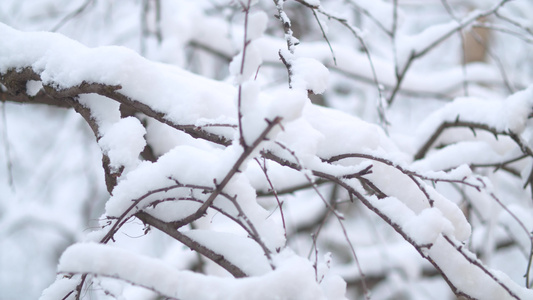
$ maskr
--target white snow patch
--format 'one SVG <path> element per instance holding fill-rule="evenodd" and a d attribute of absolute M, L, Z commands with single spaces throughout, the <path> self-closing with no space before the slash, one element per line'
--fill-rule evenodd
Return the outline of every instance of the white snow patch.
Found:
<path fill-rule="evenodd" d="M 306 91 L 293 89 L 286 89 L 272 93 L 272 99 L 268 107 L 267 116 L 271 119 L 277 116 L 281 117 L 283 122 L 286 124 L 300 117 L 305 106 L 309 102 Z"/>
<path fill-rule="evenodd" d="M 516 133 L 521 133 L 524 129 L 529 115 L 533 109 L 533 86 L 518 92 L 510 96 L 503 101 L 499 100 L 493 100 L 481 99 L 470 97 L 461 97 L 446 105 L 441 109 L 434 112 L 426 118 L 420 126 L 420 130 L 419 135 L 425 136 L 429 136 L 444 122 L 453 122 L 457 120 L 482 124 L 485 124 L 501 132 L 509 131 L 510 130 Z M 421 138 L 421 142 L 427 139 Z"/>
<path fill-rule="evenodd" d="M 483 141 L 467 141 L 450 145 L 438 150 L 429 153 L 424 159 L 416 161 L 412 164 L 413 168 L 424 171 L 437 170 L 448 170 L 466 164 L 488 164 L 502 161 L 502 156 L 495 152 L 489 144 Z"/>
<path fill-rule="evenodd" d="M 43 85 L 50 85 L 61 90 L 77 86 L 83 83 L 96 83 L 111 86 L 119 85 L 123 87 L 115 92 L 149 106 L 155 111 L 164 114 L 165 118 L 177 124 L 192 124 L 200 118 L 214 119 L 223 116 L 234 119 L 236 112 L 232 99 L 236 89 L 229 84 L 208 79 L 178 68 L 148 61 L 133 51 L 124 47 L 112 46 L 90 48 L 59 34 L 43 32 L 22 32 L 0 23 L 0 34 L 9 47 L 0 47 L 0 72 L 5 73 L 8 69 L 29 67 L 41 75 Z M 248 58 L 252 63 L 246 65 L 251 69 L 246 71 L 251 74 L 255 72 L 261 60 L 260 54 L 253 50 L 255 46 L 251 45 Z"/>
<path fill-rule="evenodd" d="M 501 285 L 482 270 L 468 260 L 452 245 L 441 236 L 439 236 L 431 248 L 426 251 L 430 258 L 437 264 L 459 291 L 465 291 L 472 297 L 479 299 L 495 300 L 506 299 L 514 299 Z M 496 275 L 499 281 L 503 282 L 511 291 L 517 295 L 519 299 L 528 299 L 533 298 L 533 291 L 514 284 L 508 276 L 494 270 L 488 269 L 491 273 Z M 461 247 L 461 251 L 471 259 L 478 261 L 474 254 L 468 251 L 465 247 Z"/>
<path fill-rule="evenodd" d="M 114 171 L 118 171 L 124 165 L 126 172 L 137 165 L 139 161 L 139 155 L 143 150 L 146 144 L 144 137 L 146 132 L 139 120 L 133 117 L 127 117 L 112 125 L 99 140 L 98 142 L 104 154 L 108 156 L 110 160 L 110 166 Z"/>
<path fill-rule="evenodd" d="M 440 234 L 453 234 L 454 227 L 449 220 L 445 218 L 440 210 L 436 208 L 428 208 L 423 210 L 420 214 L 409 220 L 402 226 L 406 233 L 419 245 L 425 245 L 432 244 Z"/>
<path fill-rule="evenodd" d="M 101 136 L 111 127 L 116 123 L 120 121 L 121 117 L 120 110 L 120 103 L 103 96 L 96 94 L 83 94 L 79 95 L 77 101 L 85 107 L 89 108 L 92 116 L 98 126 L 99 132 L 97 133 Z"/>
<path fill-rule="evenodd" d="M 247 31 L 247 37 L 249 41 L 255 40 L 256 39 L 262 36 L 267 27 L 268 17 L 266 13 L 262 11 L 258 11 L 251 14 L 249 16 Z"/>
<path fill-rule="evenodd" d="M 293 73 L 292 76 L 292 85 L 295 89 L 299 88 L 312 91 L 315 94 L 319 94 L 323 93 L 326 89 L 328 84 L 329 74 L 329 70 L 321 63 L 317 60 L 312 58 L 299 57 L 301 58 L 294 59 L 291 63 L 292 67 L 291 69 Z"/>
<path fill-rule="evenodd" d="M 41 89 L 43 87 L 41 82 L 40 81 L 30 80 L 26 83 L 26 92 L 28 96 L 35 96 Z"/>
<path fill-rule="evenodd" d="M 261 53 L 253 41 L 246 46 L 246 52 L 241 51 L 240 53 L 233 58 L 229 66 L 230 74 L 235 77 L 234 83 L 240 84 L 248 80 L 257 73 L 262 61 Z M 243 62 L 243 54 L 245 57 Z"/>
<path fill-rule="evenodd" d="M 221 255 L 227 260 L 234 264 L 242 270 L 248 275 L 253 276 L 262 275 L 267 273 L 272 270 L 266 257 L 264 252 L 258 244 L 250 238 L 229 233 L 204 230 L 190 230 L 182 233 L 193 240 Z"/>
<path fill-rule="evenodd" d="M 150 288 L 166 296 L 185 300 L 194 299 L 232 300 L 243 299 L 262 299 L 325 300 L 338 300 L 345 299 L 341 293 L 328 294 L 333 297 L 328 298 L 323 294 L 323 290 L 315 280 L 313 267 L 309 261 L 291 254 L 281 255 L 277 262 L 278 268 L 264 275 L 238 279 L 214 277 L 187 271 L 180 271 L 157 259 L 139 255 L 125 250 L 105 245 L 91 243 L 93 244 L 76 244 L 68 248 L 61 257 L 58 269 L 59 273 L 90 273 L 102 276 L 118 277 L 134 284 Z M 338 279 L 331 282 L 341 288 L 342 286 Z"/>

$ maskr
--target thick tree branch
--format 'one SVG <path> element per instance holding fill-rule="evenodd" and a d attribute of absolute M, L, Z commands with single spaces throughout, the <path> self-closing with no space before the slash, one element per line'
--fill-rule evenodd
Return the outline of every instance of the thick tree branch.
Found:
<path fill-rule="evenodd" d="M 83 82 L 79 85 L 65 89 L 60 89 L 50 86 L 43 87 L 46 94 L 50 96 L 53 100 L 47 102 L 41 95 L 38 99 L 44 104 L 60 103 L 65 98 L 74 98 L 82 94 L 95 93 L 114 100 L 131 108 L 137 112 L 142 113 L 174 128 L 184 132 L 195 138 L 203 139 L 218 144 L 227 146 L 232 143 L 228 138 L 206 131 L 200 127 L 195 125 L 189 125 L 177 124 L 168 118 L 164 113 L 156 111 L 149 106 L 137 100 L 129 98 L 119 91 L 123 88 L 119 85 L 109 85 L 98 83 L 93 83 Z M 6 87 L 8 92 L 16 96 L 14 99 L 19 100 L 16 102 L 22 102 L 27 99 L 31 102 L 31 97 L 19 96 L 26 94 L 26 83 L 30 80 L 40 80 L 40 75 L 28 67 L 22 69 L 22 71 L 11 70 L 0 76 L 0 82 Z"/>

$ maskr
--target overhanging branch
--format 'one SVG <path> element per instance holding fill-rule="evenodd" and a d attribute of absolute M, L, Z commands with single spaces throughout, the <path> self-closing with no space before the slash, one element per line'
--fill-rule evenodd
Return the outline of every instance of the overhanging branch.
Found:
<path fill-rule="evenodd" d="M 75 98 L 80 95 L 94 93 L 114 100 L 131 108 L 138 113 L 142 113 L 174 128 L 184 132 L 195 138 L 203 139 L 218 144 L 226 146 L 231 145 L 231 140 L 223 136 L 211 133 L 195 125 L 178 124 L 169 119 L 164 113 L 155 110 L 138 100 L 129 97 L 121 93 L 122 86 L 118 85 L 108 85 L 100 83 L 90 83 L 85 81 L 78 85 L 65 89 L 61 89 L 51 85 L 43 86 L 44 92 L 40 91 L 35 97 L 28 96 L 26 92 L 26 83 L 30 80 L 41 80 L 40 75 L 29 67 L 18 70 L 12 69 L 3 74 L 0 74 L 0 83 L 6 87 L 7 92 L 1 92 L 2 101 L 12 101 L 24 103 L 39 103 L 53 105 L 63 107 L 72 107 L 63 103 L 65 98 Z M 47 95 L 49 99 L 44 96 Z"/>

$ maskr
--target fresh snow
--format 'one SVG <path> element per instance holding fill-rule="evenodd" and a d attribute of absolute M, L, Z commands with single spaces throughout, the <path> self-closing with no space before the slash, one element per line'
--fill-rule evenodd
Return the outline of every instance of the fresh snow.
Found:
<path fill-rule="evenodd" d="M 140 162 L 139 155 L 143 150 L 146 144 L 144 137 L 146 131 L 138 119 L 131 117 L 120 119 L 120 120 L 105 131 L 105 132 L 98 142 L 104 154 L 108 156 L 110 160 L 110 166 L 116 173 L 121 167 L 125 167 L 128 171 L 136 167 L 136 165 Z"/>
<path fill-rule="evenodd" d="M 343 293 L 333 292 L 327 294 L 333 298 L 327 298 L 314 278 L 311 264 L 307 260 L 294 256 L 283 255 L 277 260 L 279 265 L 277 269 L 264 275 L 240 279 L 223 278 L 203 275 L 189 271 L 183 271 L 172 268 L 160 260 L 140 255 L 121 249 L 105 245 L 88 243 L 90 244 L 76 244 L 70 247 L 63 253 L 57 270 L 62 274 L 77 273 L 89 273 L 101 276 L 122 278 L 133 284 L 145 287 L 156 291 L 166 296 L 185 300 L 190 299 L 293 299 L 297 300 L 328 299 L 345 299 Z M 338 291 L 342 291 L 343 287 L 336 279 L 327 280 L 336 287 Z M 51 294 L 44 296 L 40 300 L 54 299 L 55 295 Z"/>
<path fill-rule="evenodd" d="M 83 82 L 122 86 L 119 93 L 148 105 L 156 111 L 163 113 L 166 118 L 177 124 L 194 124 L 199 117 L 214 119 L 224 116 L 231 119 L 236 116 L 235 108 L 232 104 L 232 98 L 235 92 L 232 86 L 204 78 L 181 69 L 151 62 L 141 57 L 129 49 L 114 46 L 93 48 L 88 48 L 76 42 L 58 34 L 50 33 L 24 33 L 13 29 L 4 24 L 0 24 L 0 32 L 5 38 L 10 40 L 11 47 L 5 47 L 0 50 L 0 72 L 4 72 L 11 68 L 30 67 L 41 74 L 42 83 L 64 89 L 79 85 Z M 22 52 L 18 49 L 27 49 Z M 106 66 L 105 70 L 100 66 Z M 152 93 L 157 90 L 157 94 Z"/>
<path fill-rule="evenodd" d="M 508 299 L 511 292 L 521 299 L 533 298 L 523 281 L 531 240 L 531 193 L 527 185 L 532 165 L 530 157 L 519 158 L 533 143 L 530 117 L 533 105 L 527 49 L 494 34 L 490 48 L 506 55 L 462 66 L 456 28 L 479 17 L 480 11 L 475 9 L 459 22 L 433 8 L 400 3 L 394 39 L 386 30 L 392 30 L 394 4 L 382 1 L 325 2 L 305 0 L 285 6 L 279 1 L 279 19 L 295 28 L 285 33 L 271 11 L 258 1 L 160 1 L 160 13 L 154 3 L 123 3 L 111 6 L 93 1 L 81 14 L 57 27 L 57 16 L 66 15 L 76 8 L 67 0 L 30 9 L 9 0 L 3 22 L 13 25 L 19 16 L 32 20 L 26 28 L 40 27 L 40 20 L 55 20 L 51 27 L 82 42 L 57 33 L 20 31 L 1 23 L 0 71 L 30 69 L 42 76 L 21 86 L 28 96 L 37 96 L 42 88 L 75 89 L 82 84 L 117 86 L 113 92 L 158 115 L 165 124 L 140 113 L 122 118 L 123 107 L 116 101 L 98 94 L 84 94 L 71 98 L 90 112 L 90 129 L 74 111 L 1 102 L 0 188 L 4 191 L 0 204 L 0 261 L 0 287 L 8 296 L 19 295 L 29 282 L 39 292 L 54 279 L 57 256 L 61 253 L 56 280 L 41 294 L 41 299 L 73 299 L 81 274 L 90 273 L 83 287 L 90 298 L 144 299 L 158 297 L 182 299 L 331 299 L 362 298 L 358 284 L 362 278 L 385 278 L 370 288 L 372 299 L 386 299 L 397 296 L 415 300 L 448 297 L 451 292 L 443 279 L 426 277 L 435 264 L 458 290 L 478 299 Z M 232 177 L 201 218 L 178 229 L 181 234 L 219 254 L 250 276 L 236 279 L 216 264 L 132 217 L 141 210 L 164 222 L 176 222 L 194 214 L 229 173 Z M 394 100 L 383 111 L 391 124 L 379 123 L 375 104 L 383 103 L 397 83 L 397 76 L 412 55 L 422 54 L 429 48 L 431 53 L 410 65 Z M 471 122 L 490 129 L 450 128 L 443 132 L 421 160 L 412 158 L 443 123 Z M 512 9 L 527 15 L 529 5 L 512 3 L 500 11 L 523 25 L 504 24 L 526 41 L 527 22 Z M 309 14 L 300 16 L 292 9 L 303 5 L 320 6 L 316 11 L 329 41 L 316 29 L 307 29 Z M 175 129 L 171 125 L 203 130 L 231 141 L 230 146 L 216 144 Z M 109 159 L 112 173 L 119 178 L 110 196 L 103 185 L 102 154 Z M 345 18 L 370 51 L 368 56 L 350 31 L 321 11 Z M 262 153 L 274 154 L 294 169 L 261 157 Z M 146 145 L 156 155 L 154 161 L 141 160 Z M 262 140 L 257 140 L 275 118 L 281 119 Z M 340 181 L 338 186 L 320 179 L 321 172 Z M 97 243 L 110 233 L 114 237 L 105 245 Z M 311 104 L 311 100 L 325 100 L 326 107 Z M 353 17 L 354 5 L 366 11 Z M 328 160 L 341 154 L 361 156 Z M 19 264 L 26 257 L 33 257 L 30 264 Z M 497 2 L 477 6 L 487 10 Z M 518 158 L 510 164 L 487 167 Z M 245 17 L 242 5 L 251 5 Z M 431 47 L 441 41 L 446 47 Z M 301 185 L 309 188 L 292 192 Z M 246 148 L 258 141 L 256 149 Z M 34 249 L 26 245 L 43 244 Z"/>
<path fill-rule="evenodd" d="M 328 84 L 329 72 L 327 68 L 317 60 L 310 58 L 300 57 L 291 62 L 292 66 L 293 75 L 292 80 L 292 86 L 295 88 L 302 88 L 311 91 L 316 94 L 322 94 L 325 90 Z"/>

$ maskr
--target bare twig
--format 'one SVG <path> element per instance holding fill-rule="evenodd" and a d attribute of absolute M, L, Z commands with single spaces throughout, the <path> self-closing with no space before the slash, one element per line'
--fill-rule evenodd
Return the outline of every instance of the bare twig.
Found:
<path fill-rule="evenodd" d="M 469 95 L 468 86 L 467 76 L 466 59 L 466 53 L 465 38 L 463 34 L 463 30 L 459 30 L 458 33 L 461 43 L 461 50 L 462 48 L 461 57 L 461 66 L 463 74 L 463 83 L 464 95 L 467 96 Z M 440 0 L 448 14 L 455 20 L 459 23 L 460 23 L 460 19 L 456 16 L 453 10 L 448 2 L 448 0 Z"/>
<path fill-rule="evenodd" d="M 6 110 L 6 104 L 1 102 L 2 128 L 2 143 L 4 144 L 4 148 L 8 178 L 8 183 L 13 193 L 16 192 L 14 181 L 13 172 L 13 163 L 11 155 L 11 149 L 9 140 L 8 135 L 7 121 Z"/>
<path fill-rule="evenodd" d="M 94 0 L 86 0 L 81 6 L 66 16 L 57 24 L 53 27 L 50 31 L 54 32 L 58 30 L 68 22 L 81 14 L 88 8 L 90 4 L 92 4 Z"/>
<path fill-rule="evenodd" d="M 283 203 L 279 198 L 277 190 L 275 188 L 272 183 L 268 174 L 268 172 L 266 164 L 266 160 L 263 156 L 263 161 L 262 165 L 258 158 L 255 158 L 255 160 L 258 164 L 265 175 L 266 179 L 275 198 L 279 208 L 283 227 L 284 229 L 284 234 L 286 240 L 287 238 L 287 231 L 284 214 L 283 211 Z"/>
<path fill-rule="evenodd" d="M 336 211 L 336 208 L 332 206 L 332 204 L 327 201 L 314 183 L 314 180 L 305 172 L 301 172 L 312 185 L 312 187 L 315 192 L 326 206 L 331 214 L 335 216 L 338 221 L 341 228 L 346 241 L 350 249 L 355 262 L 358 268 L 359 273 L 362 279 L 361 281 L 364 294 L 366 299 L 370 299 L 369 291 L 366 282 L 364 278 L 365 276 L 362 270 L 357 256 L 353 245 L 350 240 L 346 229 L 343 222 L 344 218 L 340 213 Z M 301 171 L 305 171 L 304 167 L 300 162 L 295 152 L 290 149 L 281 143 L 277 142 L 275 143 L 289 153 L 296 161 L 295 166 Z M 312 171 L 313 175 L 332 180 L 330 175 L 319 171 Z"/>
<path fill-rule="evenodd" d="M 250 42 L 248 39 L 248 23 L 250 7 L 251 0 L 248 0 L 247 5 L 242 4 L 245 16 L 244 25 L 244 29 L 243 46 L 240 71 L 240 75 L 243 76 L 246 53 L 247 48 Z M 246 150 L 247 146 L 244 136 L 243 132 L 242 119 L 243 115 L 242 114 L 242 77 L 239 81 L 238 92 L 238 120 L 239 138 L 239 142 L 241 146 Z"/>
<path fill-rule="evenodd" d="M 384 99 L 382 91 L 383 90 L 382 85 L 379 81 L 370 52 L 367 46 L 358 29 L 349 24 L 347 20 L 333 15 L 327 12 L 320 8 L 318 11 L 329 18 L 334 19 L 348 29 L 359 42 L 361 45 L 362 49 L 366 56 L 369 62 L 372 74 L 373 82 L 378 92 L 378 113 L 383 128 L 387 131 L 386 128 L 389 123 L 386 117 L 386 109 L 385 104 L 383 100 Z M 314 15 L 315 13 L 314 9 L 313 11 Z"/>
<path fill-rule="evenodd" d="M 431 43 L 420 49 L 411 51 L 408 56 L 404 65 L 400 66 L 398 63 L 396 45 L 397 41 L 396 36 L 396 29 L 397 10 L 397 0 L 394 0 L 393 25 L 393 33 L 391 37 L 394 50 L 395 64 L 395 70 L 397 81 L 396 85 L 387 101 L 390 106 L 394 100 L 394 99 L 398 92 L 407 72 L 414 61 L 423 56 L 454 34 L 469 26 L 477 20 L 477 19 L 489 16 L 495 13 L 510 0 L 502 0 L 488 10 L 470 15 L 467 19 L 462 20 L 455 26 L 443 34 L 437 39 L 436 39 Z"/>
<path fill-rule="evenodd" d="M 529 288 L 530 282 L 530 277 L 529 277 L 531 265 L 532 265 L 533 254 L 533 232 L 530 232 L 524 223 L 504 204 L 502 202 L 494 193 L 490 193 L 490 195 L 514 220 L 518 223 L 520 227 L 525 233 L 528 237 L 530 242 L 530 252 L 528 262 L 524 276 L 525 278 L 525 286 Z"/>
<path fill-rule="evenodd" d="M 334 51 L 328 38 L 320 21 L 316 13 L 316 9 L 312 9 L 312 12 L 314 17 L 318 24 L 324 38 L 324 39 L 328 45 L 329 48 L 332 55 L 332 57 L 335 67 L 337 64 L 336 58 L 334 52 Z"/>

